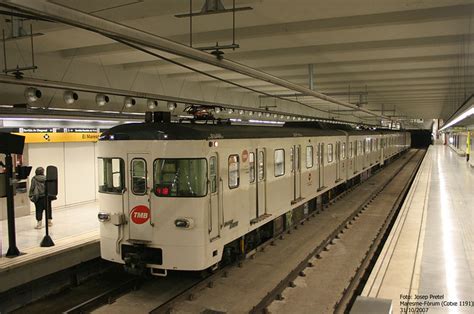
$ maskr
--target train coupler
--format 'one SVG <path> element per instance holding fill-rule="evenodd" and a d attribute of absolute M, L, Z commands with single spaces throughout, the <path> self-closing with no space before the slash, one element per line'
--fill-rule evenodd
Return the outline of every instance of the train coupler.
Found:
<path fill-rule="evenodd" d="M 139 254 L 133 253 L 128 253 L 123 259 L 125 263 L 124 268 L 126 272 L 135 275 L 140 276 L 144 274 L 145 273 L 146 265 Z"/>

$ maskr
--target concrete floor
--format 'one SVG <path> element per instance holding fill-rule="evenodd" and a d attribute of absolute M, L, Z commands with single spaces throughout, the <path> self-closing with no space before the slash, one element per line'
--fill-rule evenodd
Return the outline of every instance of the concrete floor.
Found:
<path fill-rule="evenodd" d="M 430 147 L 392 232 L 372 273 L 362 295 L 371 297 L 392 299 L 395 313 L 405 306 L 399 302 L 405 300 L 403 295 L 408 295 L 414 298 L 416 294 L 427 297 L 430 302 L 449 301 L 447 302 L 474 301 L 474 193 L 474 169 L 469 166 L 464 157 L 460 157 L 447 146 L 436 145 Z M 437 304 L 417 306 L 428 308 L 429 313 L 474 313 L 474 307 L 464 307 L 459 304 L 446 307 Z"/>
<path fill-rule="evenodd" d="M 98 230 L 99 226 L 99 222 L 97 218 L 98 208 L 98 203 L 94 202 L 70 207 L 62 209 L 53 210 L 53 225 L 50 229 L 50 234 L 53 240 L 57 240 L 89 232 L 94 230 Z M 16 224 L 17 246 L 20 251 L 26 249 L 38 247 L 45 234 L 44 223 L 42 229 L 35 229 L 36 223 L 35 214 L 33 213 L 28 216 L 20 217 L 16 219 Z M 0 241 L 1 254 L 4 255 L 8 249 L 8 236 L 7 221 L 5 220 L 0 222 L 0 233 L 2 237 Z"/>

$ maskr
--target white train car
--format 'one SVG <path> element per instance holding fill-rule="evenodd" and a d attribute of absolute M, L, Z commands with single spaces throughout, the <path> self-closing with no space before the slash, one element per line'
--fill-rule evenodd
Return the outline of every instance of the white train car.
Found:
<path fill-rule="evenodd" d="M 244 253 L 281 231 L 316 208 L 316 198 L 357 177 L 408 147 L 407 138 L 404 132 L 323 130 L 307 127 L 259 127 L 173 123 L 137 123 L 117 126 L 103 133 L 99 146 L 99 171 L 101 254 L 104 259 L 125 264 L 128 269 L 141 272 L 149 267 L 153 275 L 166 275 L 168 270 L 199 271 L 215 267 L 222 262 Z"/>

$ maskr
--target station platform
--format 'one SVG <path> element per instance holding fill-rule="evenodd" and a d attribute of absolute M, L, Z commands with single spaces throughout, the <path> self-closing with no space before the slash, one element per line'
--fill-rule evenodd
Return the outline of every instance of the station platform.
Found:
<path fill-rule="evenodd" d="M 34 280 L 100 256 L 99 237 L 99 223 L 97 219 L 98 203 L 93 202 L 61 209 L 53 210 L 53 226 L 49 228 L 50 234 L 56 246 L 44 248 L 40 247 L 40 243 L 45 234 L 45 228 L 35 229 L 36 223 L 34 212 L 28 216 L 16 218 L 17 246 L 22 254 L 18 257 L 8 258 L 4 256 L 8 248 L 8 237 L 7 220 L 1 221 L 1 227 L 2 241 L 0 263 L 0 293 Z"/>
<path fill-rule="evenodd" d="M 362 295 L 355 303 L 351 313 L 359 313 L 355 310 L 363 303 L 367 304 L 375 300 L 392 302 L 393 313 L 423 312 L 434 313 L 474 313 L 474 171 L 465 160 L 446 145 L 430 146 L 391 232 L 364 288 Z"/>

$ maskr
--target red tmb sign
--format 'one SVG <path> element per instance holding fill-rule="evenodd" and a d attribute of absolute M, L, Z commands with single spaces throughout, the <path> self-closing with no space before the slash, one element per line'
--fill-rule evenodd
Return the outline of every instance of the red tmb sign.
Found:
<path fill-rule="evenodd" d="M 134 207 L 130 214 L 131 220 L 136 224 L 142 224 L 149 220 L 150 218 L 150 209 L 147 207 L 143 205 L 139 205 L 135 207 Z"/>

